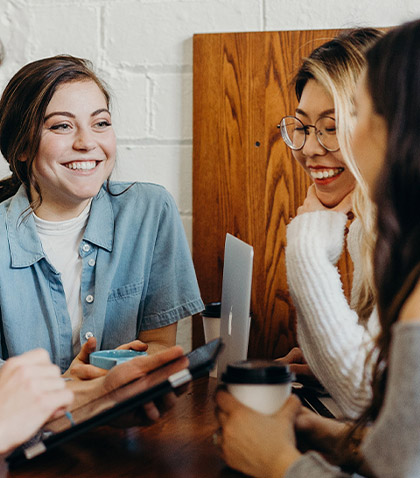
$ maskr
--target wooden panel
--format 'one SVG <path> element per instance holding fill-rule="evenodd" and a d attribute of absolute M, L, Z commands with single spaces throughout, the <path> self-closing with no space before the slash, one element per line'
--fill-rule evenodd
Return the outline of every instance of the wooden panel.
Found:
<path fill-rule="evenodd" d="M 220 300 L 225 233 L 230 233 L 254 246 L 255 253 L 251 309 L 253 314 L 249 353 L 251 357 L 277 357 L 283 355 L 296 344 L 295 325 L 295 311 L 287 290 L 285 258 L 286 225 L 304 200 L 310 180 L 291 155 L 284 143 L 276 126 L 282 117 L 293 112 L 297 103 L 291 83 L 302 58 L 314 48 L 336 34 L 336 30 L 323 31 L 309 31 L 206 34 L 194 35 L 193 198 L 193 256 L 203 300 L 207 302 Z M 340 262 L 347 294 L 351 278 L 350 262 L 346 256 Z M 202 341 L 201 323 L 196 317 L 193 332 L 194 346 Z"/>

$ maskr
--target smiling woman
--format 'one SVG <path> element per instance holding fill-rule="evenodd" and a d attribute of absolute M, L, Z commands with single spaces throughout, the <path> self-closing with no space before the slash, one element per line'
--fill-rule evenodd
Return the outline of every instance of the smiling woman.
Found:
<path fill-rule="evenodd" d="M 301 147 L 292 149 L 292 154 L 314 181 L 317 196 L 321 203 L 328 207 L 335 207 L 354 189 L 355 179 L 344 160 L 338 142 L 336 132 L 335 108 L 333 99 L 322 85 L 314 79 L 309 79 L 302 92 L 296 114 L 303 127 L 305 134 Z M 314 128 L 315 135 L 310 134 L 310 127 Z"/>
<path fill-rule="evenodd" d="M 203 307 L 183 227 L 173 199 L 163 187 L 151 184 L 110 182 L 109 178 L 114 166 L 116 154 L 116 139 L 112 125 L 109 94 L 87 61 L 69 56 L 57 56 L 27 64 L 11 79 L 0 100 L 0 150 L 10 166 L 13 176 L 0 183 L 0 307 L 0 353 L 3 360 L 36 347 L 47 348 L 53 361 L 67 374 L 71 373 L 83 378 L 95 378 L 107 372 L 89 364 L 89 354 L 96 349 L 128 348 L 153 352 L 175 344 L 177 320 L 201 311 Z"/>
<path fill-rule="evenodd" d="M 357 416 L 369 401 L 371 394 L 370 383 L 374 359 L 369 354 L 379 327 L 373 292 L 370 250 L 364 247 L 374 237 L 369 233 L 373 206 L 363 188 L 364 184 L 349 147 L 353 131 L 353 95 L 356 89 L 356 82 L 365 64 L 363 50 L 381 36 L 376 29 L 363 28 L 344 33 L 315 49 L 303 62 L 295 78 L 295 91 L 299 103 L 293 116 L 284 117 L 280 125 L 282 136 L 293 155 L 313 181 L 303 205 L 287 227 L 286 267 L 289 289 L 297 311 L 297 329 L 298 343 L 311 370 L 339 405 L 343 414 L 350 417 Z M 345 241 L 354 266 L 352 290 L 350 304 L 344 294 L 340 274 L 335 266 L 342 253 Z M 358 207 L 354 207 L 354 198 L 358 198 Z M 296 368 L 297 373 L 303 368 L 300 363 Z M 372 365 L 365 368 L 366 360 Z M 356 219 L 349 223 L 356 214 Z"/>
<path fill-rule="evenodd" d="M 218 418 L 222 428 L 222 449 L 228 465 L 254 477 L 314 478 L 319 477 L 341 478 L 362 477 L 412 478 L 420 476 L 420 286 L 420 234 L 418 207 L 420 200 L 420 142 L 418 132 L 420 117 L 420 19 L 392 30 L 367 51 L 367 76 L 360 82 L 356 103 L 357 128 L 354 133 L 354 153 L 370 194 L 377 206 L 377 235 L 374 258 L 378 305 L 381 326 L 376 341 L 377 357 L 372 380 L 373 398 L 353 429 L 349 430 L 349 424 L 321 417 L 302 409 L 297 397 L 290 397 L 281 411 L 271 416 L 262 416 L 244 406 L 225 392 L 219 391 L 216 397 Z M 314 449 L 301 456 L 296 443 L 300 437 L 304 438 L 303 449 Z"/>
<path fill-rule="evenodd" d="M 54 220 L 70 219 L 79 215 L 87 205 L 91 198 L 96 195 L 104 181 L 110 176 L 115 163 L 116 141 L 106 99 L 94 81 L 79 81 L 64 84 L 57 89 L 47 107 L 39 147 L 36 155 L 32 174 L 42 193 L 42 201 L 36 211 L 37 216 L 43 219 Z M 35 201 L 40 196 L 32 185 L 31 196 Z M 21 160 L 25 161 L 26 157 L 22 155 Z"/>

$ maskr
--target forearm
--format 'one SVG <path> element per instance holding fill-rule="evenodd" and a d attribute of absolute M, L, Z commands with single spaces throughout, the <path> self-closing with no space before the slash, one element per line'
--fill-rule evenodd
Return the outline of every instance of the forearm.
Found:
<path fill-rule="evenodd" d="M 147 353 L 150 355 L 157 353 L 175 345 L 176 341 L 177 323 L 156 329 L 149 330 L 145 331 L 141 331 L 139 335 L 139 340 L 140 340 L 148 345 Z"/>
<path fill-rule="evenodd" d="M 66 381 L 66 385 L 74 394 L 74 400 L 69 409 L 72 411 L 76 410 L 76 409 L 85 405 L 106 394 L 107 392 L 104 386 L 105 377 L 101 377 L 90 380 L 86 380 L 74 379 Z"/>
<path fill-rule="evenodd" d="M 295 423 L 299 448 L 303 452 L 312 450 L 319 453 L 331 464 L 353 473 L 356 472 L 364 476 L 370 476 L 370 472 L 367 468 L 361 449 L 361 445 L 370 427 L 364 427 L 351 431 L 353 426 L 352 422 L 345 422 L 320 416 L 304 408 Z"/>
<path fill-rule="evenodd" d="M 358 429 L 349 435 L 350 424 L 346 424 L 342 431 L 341 436 L 329 437 L 329 441 L 330 453 L 324 453 L 330 463 L 338 466 L 343 470 L 345 470 L 351 473 L 356 473 L 365 477 L 373 477 L 373 474 L 369 468 L 364 458 L 361 447 L 364 438 L 368 432 L 369 428 Z"/>
<path fill-rule="evenodd" d="M 77 379 L 67 382 L 67 387 L 74 392 L 74 401 L 70 408 L 70 411 L 72 415 L 71 419 L 77 424 L 88 419 L 92 416 L 100 412 L 111 408 L 116 402 L 112 393 L 107 392 L 104 386 L 104 377 L 91 380 L 79 380 Z M 49 421 L 44 428 L 49 431 L 57 433 L 69 428 L 69 417 L 66 415 L 59 418 Z"/>
<path fill-rule="evenodd" d="M 286 259 L 288 282 L 291 295 L 297 310 L 297 322 L 298 342 L 311 369 L 337 402 L 345 415 L 355 417 L 369 401 L 370 393 L 369 377 L 365 377 L 364 372 L 365 361 L 371 344 L 371 338 L 364 327 L 358 323 L 358 316 L 350 307 L 343 292 L 340 276 L 335 264 L 342 251 L 346 218 L 344 214 L 325 212 L 316 212 L 296 217 L 288 226 L 287 239 Z"/>

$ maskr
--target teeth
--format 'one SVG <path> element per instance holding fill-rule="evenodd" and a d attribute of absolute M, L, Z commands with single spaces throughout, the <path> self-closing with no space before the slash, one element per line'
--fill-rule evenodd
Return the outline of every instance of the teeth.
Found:
<path fill-rule="evenodd" d="M 89 170 L 94 169 L 96 165 L 96 161 L 79 161 L 75 162 L 69 163 L 64 164 L 64 166 L 70 169 L 77 170 Z"/>
<path fill-rule="evenodd" d="M 342 172 L 343 168 L 334 168 L 336 169 L 318 170 L 313 170 L 313 168 L 310 172 L 312 178 L 317 179 L 321 179 L 330 178 L 335 176 Z"/>

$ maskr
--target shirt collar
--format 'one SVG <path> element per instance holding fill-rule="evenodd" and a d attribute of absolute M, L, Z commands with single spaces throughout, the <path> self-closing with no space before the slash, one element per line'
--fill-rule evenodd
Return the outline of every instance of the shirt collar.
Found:
<path fill-rule="evenodd" d="M 114 233 L 114 214 L 110 198 L 106 191 L 106 182 L 100 190 L 96 197 L 93 198 L 90 215 L 83 239 L 104 249 L 111 252 L 113 247 Z"/>
<path fill-rule="evenodd" d="M 30 266 L 46 256 L 45 255 L 36 228 L 35 222 L 32 216 L 28 198 L 23 184 L 12 198 L 6 214 L 6 223 L 8 239 L 11 255 L 11 265 L 15 268 L 21 268 Z M 83 239 L 111 252 L 113 247 L 114 215 L 110 199 L 106 193 L 104 185 L 93 200 L 90 215 Z"/>

